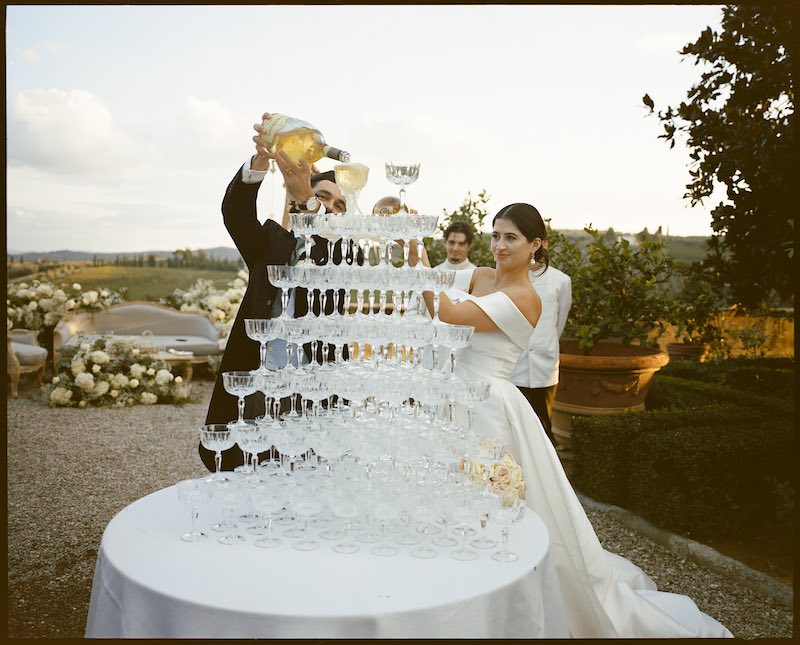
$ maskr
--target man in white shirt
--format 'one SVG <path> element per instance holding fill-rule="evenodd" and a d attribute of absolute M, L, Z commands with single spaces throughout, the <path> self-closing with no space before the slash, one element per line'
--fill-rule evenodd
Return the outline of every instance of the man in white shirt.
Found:
<path fill-rule="evenodd" d="M 447 254 L 447 260 L 433 268 L 447 270 L 457 270 L 474 269 L 476 266 L 469 261 L 468 256 L 471 246 L 473 242 L 474 232 L 472 228 L 468 223 L 461 221 L 454 221 L 444 230 L 444 237 Z"/>
<path fill-rule="evenodd" d="M 528 344 L 527 350 L 522 354 L 511 376 L 511 381 L 518 387 L 540 419 L 549 438 L 555 444 L 551 431 L 553 403 L 558 383 L 559 371 L 559 339 L 563 331 L 572 302 L 571 281 L 569 276 L 554 267 L 540 264 L 533 267 L 529 274 L 532 283 L 542 301 L 542 313 Z"/>

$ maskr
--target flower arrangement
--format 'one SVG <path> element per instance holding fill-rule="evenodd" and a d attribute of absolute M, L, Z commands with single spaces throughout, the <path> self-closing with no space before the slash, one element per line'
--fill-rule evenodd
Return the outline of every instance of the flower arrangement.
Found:
<path fill-rule="evenodd" d="M 45 388 L 50 404 L 55 407 L 111 406 L 122 407 L 138 404 L 181 403 L 188 401 L 191 387 L 179 376 L 174 376 L 165 362 L 140 352 L 133 342 L 122 340 L 107 341 L 101 338 L 91 343 L 85 342 L 64 348 L 61 354 L 59 372 Z"/>
<path fill-rule="evenodd" d="M 105 289 L 84 291 L 79 283 L 74 283 L 71 287 L 62 284 L 58 286 L 46 281 L 33 280 L 30 284 L 26 282 L 7 285 L 7 318 L 11 323 L 11 327 L 38 330 L 54 326 L 69 312 L 75 310 L 103 310 L 124 300 L 124 292 Z"/>
<path fill-rule="evenodd" d="M 248 284 L 249 276 L 248 271 L 240 270 L 235 279 L 229 282 L 227 288 L 223 290 L 218 289 L 210 279 L 200 279 L 187 290 L 176 289 L 169 297 L 162 299 L 160 303 L 184 311 L 203 312 L 220 332 L 219 348 L 224 351 L 229 334 Z"/>
<path fill-rule="evenodd" d="M 502 506 L 507 507 L 512 507 L 524 498 L 526 486 L 521 468 L 509 451 L 505 451 L 501 459 L 487 465 L 474 460 L 462 459 L 459 463 L 459 469 L 468 473 L 471 479 L 477 483 L 487 483 L 492 491 L 502 494 Z"/>

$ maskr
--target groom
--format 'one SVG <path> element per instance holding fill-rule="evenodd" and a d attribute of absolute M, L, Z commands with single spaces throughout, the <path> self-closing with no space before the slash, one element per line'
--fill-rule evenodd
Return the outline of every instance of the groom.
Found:
<path fill-rule="evenodd" d="M 237 398 L 224 390 L 222 372 L 237 370 L 248 371 L 259 367 L 259 343 L 249 338 L 245 331 L 245 318 L 276 318 L 281 312 L 280 291 L 267 280 L 267 266 L 293 264 L 301 258 L 302 242 L 276 222 L 268 218 L 262 225 L 257 218 L 256 200 L 259 187 L 267 172 L 270 160 L 274 160 L 281 173 L 295 212 L 322 212 L 323 207 L 329 212 L 344 212 L 345 200 L 336 182 L 333 171 L 312 175 L 310 166 L 304 160 L 296 164 L 282 151 L 272 155 L 260 137 L 263 127 L 258 123 L 254 127 L 258 134 L 253 137 L 257 153 L 244 163 L 228 186 L 222 204 L 222 212 L 225 225 L 249 270 L 249 283 L 228 338 L 227 345 L 219 368 L 205 423 L 226 423 L 238 417 Z M 260 395 L 251 395 L 245 399 L 245 418 L 251 419 L 265 413 L 264 398 Z M 328 246 L 324 239 L 314 236 L 316 242 L 311 249 L 311 260 L 318 265 L 328 262 Z M 307 290 L 301 286 L 294 290 L 294 316 L 302 316 L 308 312 Z M 223 470 L 230 470 L 242 464 L 242 453 L 238 446 L 223 452 Z M 198 445 L 200 457 L 210 471 L 214 471 L 214 452 Z M 341 239 L 334 247 L 333 262 L 342 262 Z M 333 311 L 333 289 L 327 292 L 326 310 Z M 319 315 L 320 301 L 315 292 L 312 307 L 313 312 Z M 323 351 L 321 346 L 318 351 L 318 361 Z M 269 113 L 265 113 L 261 119 L 269 119 Z M 278 359 L 277 364 L 282 365 L 286 362 Z"/>

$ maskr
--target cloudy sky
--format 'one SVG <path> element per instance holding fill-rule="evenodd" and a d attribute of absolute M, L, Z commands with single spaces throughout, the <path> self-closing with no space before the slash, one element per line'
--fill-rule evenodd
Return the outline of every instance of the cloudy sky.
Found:
<path fill-rule="evenodd" d="M 336 145 L 370 168 L 370 179 L 358 202 L 366 210 L 378 198 L 396 191 L 384 174 L 384 161 L 421 162 L 420 179 L 408 189 L 408 202 L 420 211 L 455 210 L 468 193 L 487 189 L 490 213 L 513 201 L 534 203 L 555 228 L 608 227 L 629 232 L 662 226 L 674 235 L 709 235 L 709 209 L 689 206 L 681 197 L 688 179 L 686 149 L 670 149 L 658 137 L 661 128 L 640 101 L 647 91 L 659 107 L 678 104 L 701 71 L 677 52 L 706 26 L 719 27 L 721 7 L 717 6 L 11 6 L 7 8 L 7 249 L 14 251 L 81 250 L 98 252 L 233 246 L 222 224 L 219 207 L 225 187 L 252 150 L 252 126 L 264 111 L 283 112 L 312 122 Z M 259 215 L 279 217 L 283 197 L 277 176 L 266 179 L 259 194 Z M 324 159 L 318 166 L 330 170 L 335 162 Z"/>

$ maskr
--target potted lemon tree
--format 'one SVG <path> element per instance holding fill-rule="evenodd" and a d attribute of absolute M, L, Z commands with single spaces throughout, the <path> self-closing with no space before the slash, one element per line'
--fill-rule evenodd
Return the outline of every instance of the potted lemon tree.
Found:
<path fill-rule="evenodd" d="M 562 448 L 571 449 L 571 420 L 574 415 L 610 414 L 644 409 L 644 400 L 655 373 L 669 362 L 668 355 L 659 349 L 657 343 L 674 302 L 669 283 L 676 271 L 676 264 L 666 252 L 661 237 L 641 233 L 632 238 L 604 235 L 588 226 L 585 231 L 591 237 L 585 248 L 554 231 L 550 238 L 552 263 L 570 276 L 572 281 L 572 305 L 560 346 L 560 376 L 553 409 L 553 435 Z"/>

